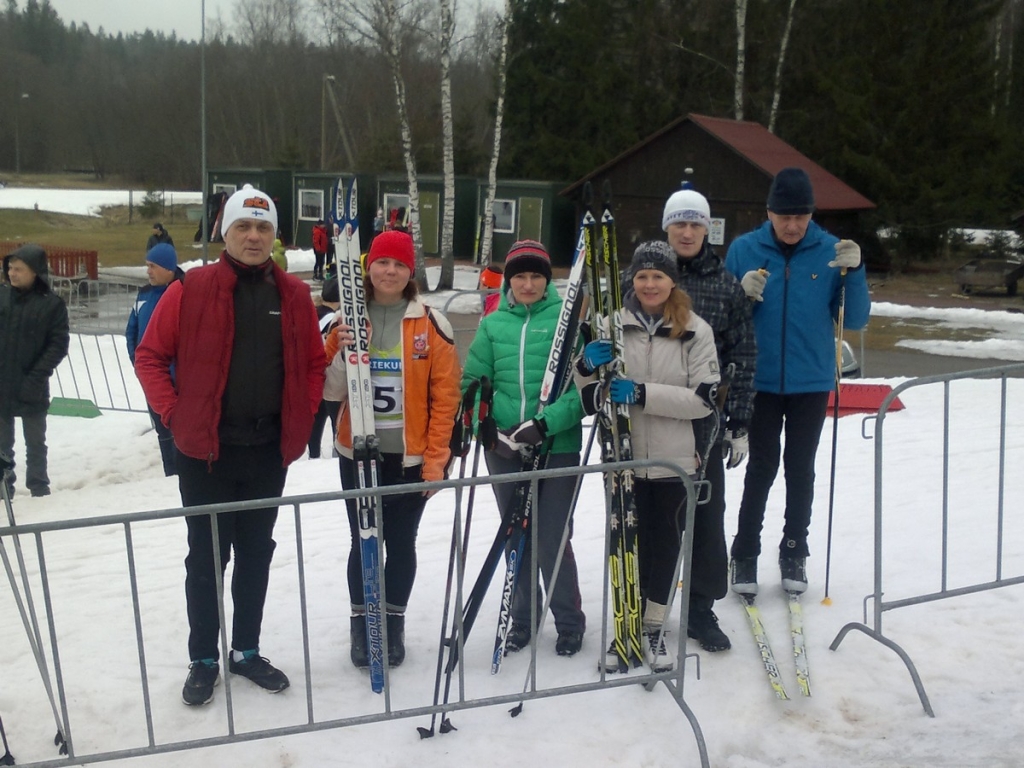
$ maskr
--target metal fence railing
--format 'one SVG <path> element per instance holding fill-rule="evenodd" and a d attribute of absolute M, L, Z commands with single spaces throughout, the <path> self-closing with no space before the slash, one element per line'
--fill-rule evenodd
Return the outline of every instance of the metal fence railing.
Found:
<path fill-rule="evenodd" d="M 337 563 L 304 558 L 305 524 L 317 537 L 317 505 L 359 497 L 366 492 L 355 490 L 292 497 L 18 525 L 7 499 L 8 526 L 0 526 L 0 555 L 29 641 L 67 757 L 23 765 L 50 768 L 169 753 L 406 718 L 425 717 L 462 710 L 642 684 L 650 690 L 663 683 L 689 723 L 704 768 L 710 764 L 700 724 L 684 698 L 687 637 L 688 590 L 682 590 L 678 630 L 673 624 L 676 664 L 671 672 L 649 673 L 640 668 L 625 676 L 592 671 L 570 683 L 545 684 L 545 665 L 537 663 L 535 644 L 526 683 L 496 694 L 489 662 L 484 665 L 458 654 L 456 693 L 446 703 L 430 697 L 430 689 L 393 676 L 385 669 L 385 686 L 381 698 L 332 691 L 331 664 L 315 664 L 311 641 L 317 637 L 310 627 L 311 615 L 324 613 L 322 592 L 306 587 L 323 567 L 337 571 Z M 210 515 L 215 537 L 217 513 L 258 508 L 276 504 L 292 510 L 293 553 L 282 553 L 295 562 L 295 576 L 276 575 L 270 586 L 287 580 L 287 593 L 274 598 L 291 603 L 302 645 L 302 683 L 295 682 L 305 695 L 303 722 L 282 725 L 280 721 L 241 731 L 236 724 L 230 675 L 224 675 L 224 705 L 223 732 L 184 740 L 161 720 L 162 704 L 154 702 L 151 690 L 166 691 L 166 664 L 153 665 L 166 639 L 145 635 L 147 611 L 166 610 L 166 595 L 149 573 L 165 550 L 167 535 L 181 535 L 182 527 L 167 527 L 185 516 Z M 105 551 L 125 566 L 122 574 L 104 567 L 104 581 L 125 580 L 124 617 L 98 616 L 90 632 L 68 631 L 66 607 L 89 599 L 94 585 L 50 548 L 52 540 L 72 534 L 77 542 L 96 540 L 90 532 L 99 532 Z M 455 488 L 452 527 L 459 532 L 463 524 L 462 490 L 481 485 L 570 476 L 580 477 L 615 470 L 655 466 L 667 468 L 679 476 L 687 487 L 686 526 L 676 572 L 688 584 L 697 491 L 683 469 L 666 462 L 636 461 L 376 488 L 375 496 Z M 84 713 L 103 709 L 111 691 L 93 691 L 80 675 L 68 671 L 72 659 L 88 656 L 97 642 L 126 674 L 117 692 L 117 720 L 145 725 L 132 746 L 108 742 L 94 733 L 82 738 Z M 608 558 L 604 557 L 601 648 L 607 647 L 609 619 Z M 465 573 L 460 565 L 453 589 L 453 614 L 461 624 Z M 215 548 L 215 565 L 220 615 L 224 616 L 224 585 Z M 230 648 L 223 619 L 220 640 L 224 659 Z M 28 565 L 23 539 L 34 544 L 35 558 Z M 337 697 L 352 699 L 339 716 Z M 30 584 L 42 595 L 42 607 L 37 606 Z M 537 558 L 530 577 L 537 584 Z M 45 721 L 47 712 L 41 710 L 37 717 Z M 125 700 L 137 692 L 135 704 Z M 468 646 L 481 638 L 467 637 Z M 289 537 L 278 531 L 280 542 Z"/>
<path fill-rule="evenodd" d="M 895 652 L 906 665 L 927 715 L 935 715 L 915 666 L 908 653 L 882 631 L 882 615 L 887 611 L 1024 583 L 1024 574 L 1006 574 L 1006 496 L 1007 470 L 1021 459 L 1019 450 L 1007 465 L 1007 378 L 1024 374 L 1024 363 L 959 373 L 924 377 L 904 382 L 892 390 L 883 402 L 877 415 L 865 418 L 865 425 L 874 421 L 874 592 L 865 598 L 864 621 L 845 624 L 830 645 L 835 651 L 849 632 L 857 629 Z M 901 512 L 900 505 L 885 506 L 885 470 L 897 466 L 900 457 L 885 453 L 885 422 L 888 410 L 901 393 L 913 388 L 942 385 L 943 417 L 939 434 L 918 437 L 918 445 L 931 447 L 914 452 L 914 472 L 931 471 L 937 478 L 935 498 L 916 499 L 915 510 L 919 531 L 917 549 L 930 556 L 923 574 L 930 586 L 924 589 L 885 581 L 883 535 L 886 517 Z M 953 459 L 953 451 L 960 441 L 968 445 L 979 424 L 953 421 L 951 403 L 951 386 L 959 380 L 985 378 L 1000 379 L 1000 393 L 998 413 L 993 444 L 999 446 L 993 462 L 989 457 L 971 464 L 971 498 L 951 504 L 951 471 L 966 472 L 965 458 Z M 982 567 L 958 567 L 958 585 L 951 586 L 951 544 L 957 540 L 952 531 L 959 525 L 974 531 L 990 529 L 992 537 Z M 868 626 L 868 602 L 872 604 L 872 626 Z M 898 472 L 893 487 L 899 487 Z"/>

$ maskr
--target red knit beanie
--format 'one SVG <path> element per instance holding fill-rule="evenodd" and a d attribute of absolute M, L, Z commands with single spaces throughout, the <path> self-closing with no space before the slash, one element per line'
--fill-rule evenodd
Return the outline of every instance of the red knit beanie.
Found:
<path fill-rule="evenodd" d="M 410 271 L 415 271 L 414 247 L 412 237 L 407 233 L 395 230 L 388 230 L 377 235 L 372 241 L 366 261 L 367 270 L 373 262 L 381 258 L 389 258 L 397 260 L 408 267 Z"/>

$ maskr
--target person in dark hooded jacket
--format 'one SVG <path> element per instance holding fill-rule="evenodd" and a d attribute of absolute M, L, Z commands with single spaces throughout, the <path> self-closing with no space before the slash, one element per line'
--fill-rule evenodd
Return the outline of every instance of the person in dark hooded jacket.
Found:
<path fill-rule="evenodd" d="M 69 345 L 69 322 L 65 303 L 50 290 L 46 253 L 39 245 L 25 244 L 3 259 L 4 282 L 0 287 L 0 452 L 14 458 L 14 418 L 21 417 L 26 449 L 26 484 L 32 496 L 47 496 L 50 492 L 50 482 L 47 471 L 46 416 L 50 401 L 49 379 L 56 367 L 67 354 Z M 8 474 L 9 492 L 13 494 L 16 475 Z"/>

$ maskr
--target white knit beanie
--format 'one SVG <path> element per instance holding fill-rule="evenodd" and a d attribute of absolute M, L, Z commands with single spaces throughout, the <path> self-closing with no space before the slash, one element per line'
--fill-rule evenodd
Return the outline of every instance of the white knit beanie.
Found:
<path fill-rule="evenodd" d="M 671 224 L 686 221 L 695 222 L 710 230 L 711 224 L 710 208 L 707 200 L 704 196 L 692 189 L 682 189 L 671 195 L 664 207 L 662 227 L 666 232 Z"/>
<path fill-rule="evenodd" d="M 270 222 L 273 226 L 276 234 L 278 227 L 278 218 L 275 204 L 267 194 L 254 188 L 250 184 L 246 184 L 240 189 L 233 193 L 225 204 L 220 228 L 222 236 L 227 233 L 230 227 L 235 221 L 243 219 L 251 219 Z"/>

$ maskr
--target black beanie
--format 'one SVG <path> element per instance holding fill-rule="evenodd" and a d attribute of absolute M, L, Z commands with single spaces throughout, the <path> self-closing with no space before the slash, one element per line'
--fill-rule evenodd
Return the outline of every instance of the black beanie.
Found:
<path fill-rule="evenodd" d="M 552 277 L 552 271 L 550 257 L 546 249 L 540 242 L 532 240 L 522 240 L 514 243 L 505 257 L 504 272 L 506 282 L 515 275 L 524 272 L 535 272 L 544 276 L 550 284 Z"/>
<path fill-rule="evenodd" d="M 640 244 L 635 251 L 626 277 L 631 281 L 638 271 L 650 269 L 661 271 L 677 283 L 679 279 L 679 274 L 676 255 L 670 246 L 664 241 L 648 241 Z"/>
<path fill-rule="evenodd" d="M 781 170 L 774 178 L 770 190 L 767 202 L 767 210 L 780 215 L 800 215 L 813 213 L 815 209 L 815 203 L 812 185 L 809 176 L 803 169 L 792 167 Z"/>

